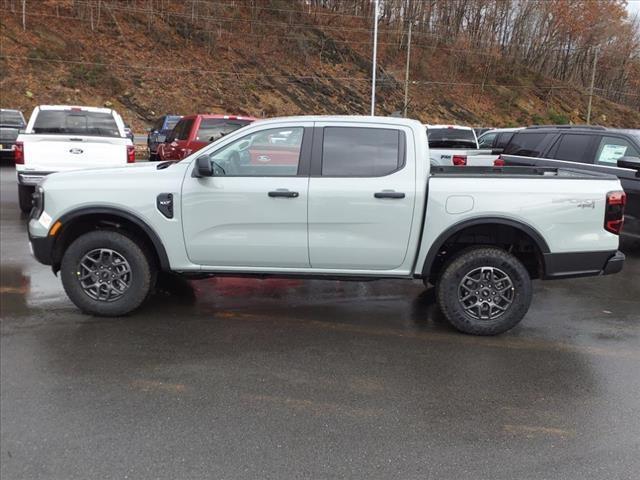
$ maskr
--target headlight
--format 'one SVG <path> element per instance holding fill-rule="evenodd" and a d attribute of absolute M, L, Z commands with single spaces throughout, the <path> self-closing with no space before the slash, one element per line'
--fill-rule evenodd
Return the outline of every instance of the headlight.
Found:
<path fill-rule="evenodd" d="M 41 185 L 36 186 L 36 187 L 32 197 L 32 204 L 33 206 L 31 212 L 31 217 L 36 219 L 40 217 L 40 216 L 44 210 L 44 189 Z"/>

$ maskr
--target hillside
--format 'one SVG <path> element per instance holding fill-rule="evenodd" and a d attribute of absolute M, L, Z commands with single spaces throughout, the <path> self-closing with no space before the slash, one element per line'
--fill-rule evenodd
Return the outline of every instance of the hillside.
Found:
<path fill-rule="evenodd" d="M 323 10 L 293 11 L 294 2 L 271 2 L 282 7 L 256 11 L 243 2 L 228 2 L 216 7 L 217 16 L 198 17 L 193 1 L 192 19 L 186 18 L 189 9 L 181 2 L 163 2 L 47 1 L 29 3 L 24 32 L 20 8 L 5 10 L 0 21 L 0 104 L 6 108 L 19 108 L 28 114 L 37 104 L 53 103 L 113 106 L 139 132 L 160 114 L 203 112 L 250 114 L 261 117 L 297 114 L 368 114 L 370 95 L 370 35 L 358 18 L 322 16 Z M 540 123 L 585 123 L 587 98 L 583 90 L 536 75 L 523 67 L 515 74 L 511 64 L 437 45 L 425 46 L 425 39 L 417 39 L 412 54 L 409 116 L 425 122 L 456 122 L 474 125 L 507 126 Z M 406 50 L 381 39 L 376 114 L 387 115 L 402 109 Z M 592 123 L 640 129 L 640 111 L 594 96 Z M 159 10 L 144 10 L 146 3 L 156 6 Z"/>

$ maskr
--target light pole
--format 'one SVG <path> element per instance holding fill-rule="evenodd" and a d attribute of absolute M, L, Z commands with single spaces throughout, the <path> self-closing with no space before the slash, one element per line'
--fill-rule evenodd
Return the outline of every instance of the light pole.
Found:
<path fill-rule="evenodd" d="M 378 0 L 374 0 L 374 30 L 373 49 L 372 72 L 371 104 L 371 116 L 374 116 L 375 112 L 375 101 L 376 79 L 376 67 L 377 45 L 378 18 Z"/>
<path fill-rule="evenodd" d="M 587 125 L 590 125 L 592 105 L 593 92 L 594 88 L 595 77 L 599 47 L 596 47 L 594 54 L 592 69 L 589 96 L 587 116 Z"/>
<path fill-rule="evenodd" d="M 409 75 L 410 61 L 411 44 L 412 26 L 413 21 L 410 21 L 408 31 L 407 55 L 406 64 L 405 81 L 404 98 L 403 115 L 406 119 L 407 116 L 408 98 Z"/>

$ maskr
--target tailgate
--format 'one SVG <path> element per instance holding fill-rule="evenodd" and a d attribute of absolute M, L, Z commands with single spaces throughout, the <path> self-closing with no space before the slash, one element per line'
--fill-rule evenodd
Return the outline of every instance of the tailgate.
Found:
<path fill-rule="evenodd" d="M 24 143 L 24 159 L 25 170 L 48 172 L 123 165 L 127 163 L 127 145 L 131 143 L 128 138 L 110 137 L 100 137 L 53 135 L 37 135 L 31 134 L 22 136 Z"/>

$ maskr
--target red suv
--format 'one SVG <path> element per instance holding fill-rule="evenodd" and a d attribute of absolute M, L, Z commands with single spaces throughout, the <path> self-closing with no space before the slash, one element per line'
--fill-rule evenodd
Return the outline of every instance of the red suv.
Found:
<path fill-rule="evenodd" d="M 181 160 L 192 153 L 202 148 L 225 135 L 253 122 L 256 118 L 244 116 L 240 116 L 209 114 L 186 115 L 178 122 L 166 138 L 165 142 L 159 145 L 157 154 L 160 160 Z"/>

